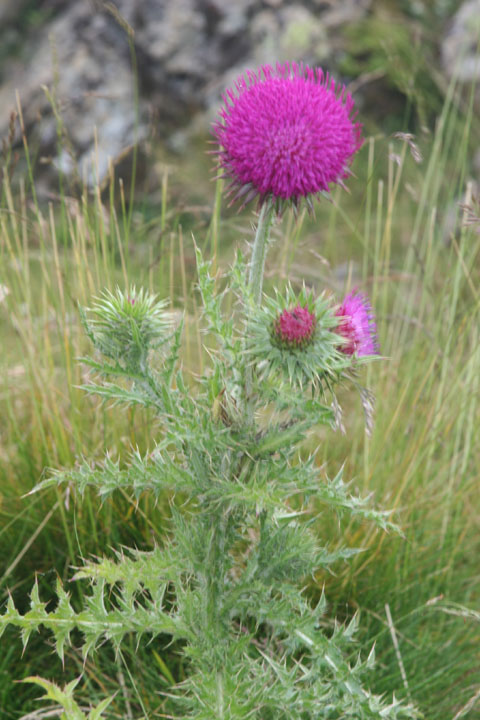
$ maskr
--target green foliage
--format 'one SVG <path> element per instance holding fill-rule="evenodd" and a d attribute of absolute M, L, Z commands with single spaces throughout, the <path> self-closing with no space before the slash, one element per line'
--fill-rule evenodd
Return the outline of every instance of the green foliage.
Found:
<path fill-rule="evenodd" d="M 338 323 L 331 300 L 323 295 L 313 299 L 304 287 L 299 293 L 295 293 L 291 286 L 287 286 L 283 293 L 276 291 L 274 297 L 267 298 L 264 304 L 255 315 L 249 327 L 247 342 L 247 350 L 252 360 L 258 367 L 258 379 L 260 383 L 270 383 L 276 387 L 279 382 L 287 386 L 287 393 L 290 386 L 303 388 L 312 385 L 318 390 L 332 389 L 351 367 L 351 361 L 341 351 L 343 340 L 334 330 Z M 273 336 L 274 323 L 284 310 L 291 310 L 298 305 L 306 308 L 316 316 L 316 324 L 312 340 L 304 347 L 295 348 L 281 347 Z"/>
<path fill-rule="evenodd" d="M 301 399 L 292 392 L 297 376 L 291 376 L 288 359 L 276 358 L 278 372 L 283 361 L 288 373 L 280 383 L 267 382 L 260 369 L 265 358 L 260 344 L 250 343 L 253 312 L 240 256 L 220 293 L 198 249 L 199 289 L 204 303 L 207 331 L 218 339 L 210 370 L 201 379 L 194 394 L 177 366 L 181 328 L 168 337 L 165 332 L 169 324 L 164 307 L 147 294 L 107 294 L 84 316 L 88 335 L 107 360 L 86 362 L 106 380 L 113 376 L 129 382 L 128 391 L 107 381 L 100 395 L 106 400 L 152 406 L 159 415 L 162 435 L 153 451 L 144 456 L 135 450 L 125 465 L 107 455 L 102 464 L 81 461 L 74 470 L 55 472 L 36 489 L 68 481 L 83 494 L 88 486 L 94 486 L 102 498 L 119 489 L 128 490 L 138 499 L 144 492 L 168 492 L 190 498 L 191 508 L 180 513 L 172 507 L 170 537 L 165 546 L 147 554 L 137 551 L 85 564 L 74 576 L 77 581 L 88 579 L 93 589 L 83 594 L 83 607 L 75 612 L 61 582 L 57 582 L 57 607 L 48 612 L 35 583 L 28 612 L 19 613 L 10 597 L 0 621 L 1 632 L 10 624 L 20 628 L 24 648 L 33 632 L 44 626 L 54 635 L 56 652 L 61 659 L 74 631 L 82 635 L 82 653 L 85 659 L 107 639 L 118 654 L 126 636 L 169 637 L 184 644 L 184 654 L 190 663 L 187 677 L 174 693 L 183 718 L 310 718 L 343 715 L 358 718 L 416 717 L 415 710 L 395 701 L 390 704 L 363 689 L 363 674 L 373 663 L 373 653 L 365 660 L 348 661 L 356 620 L 327 634 L 323 625 L 326 606 L 324 598 L 314 607 L 303 594 L 301 582 L 319 568 L 350 556 L 354 551 L 321 547 L 310 529 L 313 497 L 325 504 L 326 510 L 361 515 L 385 529 L 395 529 L 383 512 L 372 511 L 363 500 L 349 493 L 340 474 L 332 481 L 321 480 L 314 455 L 302 462 L 298 452 L 306 431 L 320 422 L 331 424 L 333 414 L 314 397 L 322 390 L 307 370 L 303 376 L 312 382 Z M 340 379 L 347 363 L 341 357 L 326 299 L 312 305 L 326 329 L 319 328 L 316 354 L 305 353 L 304 365 L 314 367 L 325 349 L 327 360 L 320 370 L 322 377 L 335 361 L 328 385 Z M 63 691 L 46 681 L 43 687 L 75 717 L 84 717 L 72 697 L 73 683 Z M 222 304 L 228 292 L 237 294 L 239 322 L 223 319 Z M 150 362 L 152 349 L 159 347 L 163 359 L 158 370 Z M 259 312 L 254 327 L 269 326 L 268 313 Z M 260 415 L 269 414 L 269 422 L 260 422 Z M 296 497 L 296 510 L 289 506 Z"/>
<path fill-rule="evenodd" d="M 75 701 L 73 696 L 73 692 L 81 679 L 79 678 L 71 681 L 63 690 L 53 683 L 38 677 L 29 677 L 24 680 L 25 682 L 37 685 L 45 690 L 44 699 L 49 699 L 58 703 L 65 712 L 60 715 L 60 720 L 100 720 L 113 699 L 112 697 L 107 698 L 100 703 L 97 707 L 91 710 L 87 716 Z"/>
<path fill-rule="evenodd" d="M 129 367 L 131 372 L 141 368 L 145 365 L 150 348 L 158 347 L 165 339 L 170 323 L 165 311 L 166 302 L 157 300 L 154 296 L 145 294 L 142 288 L 139 292 L 133 287 L 124 295 L 118 287 L 115 293 L 105 290 L 87 316 L 82 313 L 87 334 L 98 351 L 116 362 L 118 371 L 122 368 Z M 111 368 L 110 372 L 115 373 L 115 368 Z"/>
<path fill-rule="evenodd" d="M 57 585 L 58 604 L 54 611 L 47 612 L 45 603 L 40 600 L 37 583 L 33 588 L 30 598 L 30 610 L 23 615 L 19 614 L 10 596 L 6 610 L 2 617 L 0 628 L 2 634 L 8 623 L 21 628 L 22 641 L 25 649 L 32 632 L 37 631 L 42 625 L 51 631 L 55 639 L 55 650 L 63 661 L 65 645 L 71 643 L 70 635 L 75 628 L 83 634 L 82 652 L 85 657 L 98 646 L 100 642 L 106 639 L 118 650 L 125 635 L 129 632 L 137 632 L 140 636 L 147 632 L 153 636 L 166 633 L 183 637 L 181 624 L 177 626 L 176 617 L 168 616 L 161 609 L 165 586 L 159 587 L 160 580 L 147 582 L 148 587 L 153 586 L 155 591 L 145 608 L 135 604 L 129 585 L 120 595 L 116 604 L 105 594 L 105 582 L 97 581 L 91 595 L 86 597 L 84 610 L 76 614 L 71 606 L 69 597 L 58 580 Z"/>
<path fill-rule="evenodd" d="M 430 720 L 477 717 L 479 624 L 473 613 L 477 605 L 478 510 L 477 471 L 480 448 L 475 430 L 479 422 L 478 325 L 478 245 L 475 227 L 465 228 L 458 200 L 474 208 L 465 183 L 475 145 L 468 145 L 469 128 L 453 94 L 433 133 L 417 139 L 426 161 L 415 166 L 399 139 L 370 138 L 354 168 L 361 179 L 351 195 L 339 194 L 333 203 L 316 207 L 316 222 L 301 214 L 296 225 L 286 215 L 277 235 L 276 253 L 267 265 L 267 283 L 274 269 L 300 289 L 304 277 L 309 287 L 343 286 L 345 256 L 349 258 L 347 287 L 358 282 L 369 289 L 378 318 L 382 352 L 390 359 L 363 369 L 378 400 L 374 433 L 366 438 L 358 402 L 343 389 L 339 390 L 347 433 L 333 438 L 326 427 L 318 426 L 305 438 L 308 451 L 322 444 L 318 458 L 333 476 L 347 457 L 344 473 L 366 497 L 372 490 L 381 506 L 395 507 L 408 541 L 376 532 L 376 524 L 349 521 L 348 509 L 341 523 L 312 490 L 313 513 L 295 518 L 317 538 L 319 570 L 308 584 L 308 598 L 324 585 L 329 604 L 322 622 L 329 634 L 333 617 L 345 618 L 360 608 L 361 620 L 353 648 L 366 657 L 374 640 L 378 661 L 366 684 L 388 697 L 396 688 L 412 698 Z M 47 467 L 77 467 L 75 457 L 98 458 L 106 446 L 123 473 L 134 461 L 129 438 L 146 463 L 163 430 L 150 397 L 143 395 L 146 411 L 107 409 L 94 396 L 75 389 L 87 382 L 83 366 L 74 359 L 86 353 L 85 337 L 78 322 L 76 303 L 86 304 L 105 287 L 144 285 L 168 295 L 170 305 L 185 310 L 181 359 L 190 385 L 189 371 L 200 372 L 205 358 L 200 345 L 197 299 L 190 287 L 195 258 L 188 240 L 182 245 L 176 196 L 187 197 L 190 186 L 203 206 L 187 215 L 201 237 L 209 221 L 209 187 L 200 183 L 202 152 L 188 156 L 181 188 L 176 188 L 180 170 L 171 166 L 168 208 L 135 206 L 133 243 L 122 235 L 123 219 L 116 221 L 114 204 L 105 245 L 100 240 L 105 212 L 89 194 L 80 208 L 67 197 L 54 204 L 50 225 L 29 194 L 4 198 L 0 212 L 0 281 L 10 294 L 0 304 L 0 325 L 2 331 L 0 441 L 2 588 L 10 587 L 19 611 L 26 612 L 26 591 L 37 568 L 41 599 L 55 607 L 51 567 L 65 580 L 79 557 L 98 557 L 124 545 L 150 549 L 155 542 L 166 553 L 168 503 L 174 493 L 159 493 L 157 502 L 151 490 L 129 501 L 127 481 L 100 506 L 93 494 L 102 486 L 86 487 L 81 503 L 72 502 L 75 483 L 22 499 Z M 12 679 L 40 673 L 64 685 L 82 672 L 85 686 L 75 688 L 82 707 L 120 689 L 116 670 L 135 668 L 135 678 L 126 678 L 134 718 L 173 714 L 169 699 L 155 693 L 183 679 L 190 668 L 178 647 L 163 637 L 136 645 L 134 633 L 125 637 L 118 663 L 107 643 L 85 664 L 66 646 L 64 676 L 45 639 L 46 631 L 32 634 L 24 656 L 11 628 L 2 636 L 0 668 L 0 706 L 7 717 L 20 716 L 36 707 L 33 685 L 19 686 Z M 245 235 L 251 219 L 217 212 L 222 242 L 213 267 L 229 262 L 232 242 Z M 204 385 L 211 390 L 207 404 L 223 433 L 224 419 L 235 414 L 236 407 L 221 383 L 209 377 Z M 404 684 L 384 609 L 390 605 L 408 685 Z M 139 394 L 130 390 L 127 377 L 110 376 L 120 394 L 136 406 Z M 283 412 L 302 405 L 305 397 L 282 387 Z M 73 609 L 80 610 L 85 581 L 68 584 Z M 118 692 L 107 716 L 129 717 L 122 692 Z M 232 301 L 226 292 L 223 299 L 224 320 L 231 320 Z M 159 253 L 152 268 L 145 260 L 158 241 Z M 216 292 L 222 291 L 224 279 L 213 271 Z M 291 497 L 289 512 L 296 513 L 298 496 Z M 270 416 L 257 418 L 263 432 Z M 179 282 L 183 266 L 187 268 L 185 286 Z M 328 409 L 320 397 L 308 400 Z M 120 265 L 124 253 L 129 278 Z M 186 497 L 175 495 L 175 503 L 182 505 Z M 102 557 L 98 564 L 117 563 Z M 152 489 L 162 485 L 153 478 Z"/>
<path fill-rule="evenodd" d="M 436 47 L 437 37 L 435 33 L 430 33 L 430 24 L 423 25 L 400 15 L 398 7 L 377 7 L 371 15 L 357 23 L 347 24 L 345 33 L 348 41 L 348 50 L 340 65 L 342 72 L 351 77 L 360 77 L 380 81 L 384 86 L 386 92 L 377 91 L 377 98 L 385 94 L 385 103 L 388 103 L 388 90 L 394 90 L 407 98 L 415 110 L 419 121 L 419 125 L 429 126 L 432 120 L 441 109 L 445 87 L 441 76 L 431 70 L 435 65 L 438 51 Z M 389 117 L 388 121 L 394 129 L 404 125 L 404 103 L 397 103 L 400 117 L 395 118 Z M 385 118 L 387 105 L 380 104 L 378 118 Z M 391 106 L 388 113 L 393 114 Z"/>

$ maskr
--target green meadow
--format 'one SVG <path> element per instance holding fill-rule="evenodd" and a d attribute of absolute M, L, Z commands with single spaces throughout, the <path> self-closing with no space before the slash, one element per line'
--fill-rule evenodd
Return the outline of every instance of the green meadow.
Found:
<path fill-rule="evenodd" d="M 307 590 L 313 597 L 325 589 L 331 621 L 360 616 L 357 652 L 367 653 L 374 642 L 378 666 L 369 681 L 371 689 L 411 699 L 429 720 L 455 720 L 480 718 L 480 608 L 479 604 L 480 496 L 478 489 L 480 462 L 480 205 L 476 186 L 470 179 L 471 156 L 480 139 L 480 128 L 471 97 L 452 84 L 430 131 L 421 130 L 416 138 L 383 134 L 374 126 L 366 128 L 366 141 L 355 162 L 348 193 L 340 188 L 317 204 L 314 218 L 302 210 L 296 220 L 288 212 L 276 227 L 267 262 L 266 294 L 274 284 L 306 285 L 318 293 L 326 288 L 338 297 L 357 285 L 370 296 L 377 318 L 382 359 L 360 372 L 358 379 L 375 397 L 375 420 L 371 436 L 365 432 L 364 410 L 357 393 L 341 395 L 345 432 L 307 438 L 306 445 L 322 446 L 325 473 L 332 477 L 344 465 L 345 477 L 376 506 L 391 510 L 405 537 L 384 534 L 367 523 L 352 523 L 346 528 L 318 508 L 317 532 L 331 547 L 350 546 L 363 549 L 348 562 L 310 580 Z M 213 260 L 220 277 L 231 261 L 236 246 L 247 252 L 252 233 L 252 212 L 227 207 L 220 183 L 211 183 L 203 138 L 187 160 L 154 156 L 156 184 L 147 194 L 123 185 L 112 166 L 110 183 L 72 193 L 65 183 L 49 201 L 36 195 L 36 158 L 25 137 L 21 171 L 6 148 L 0 202 L 0 594 L 2 604 L 11 592 L 19 609 L 28 610 L 27 595 L 37 577 L 43 599 L 53 598 L 56 576 L 67 582 L 81 558 L 111 555 L 123 546 L 148 549 L 166 539 L 171 498 L 131 497 L 121 492 L 103 503 L 91 492 L 80 502 L 72 487 L 28 495 L 49 468 L 72 467 L 79 458 L 99 459 L 107 448 L 122 459 L 132 446 L 152 450 L 159 429 L 149 412 L 106 406 L 80 389 L 90 374 L 78 359 L 90 351 L 78 311 L 105 288 L 144 287 L 170 301 L 172 310 L 185 316 L 184 367 L 193 375 L 208 369 L 209 358 L 203 347 L 194 260 L 194 242 Z M 54 717 L 37 702 L 38 690 L 15 681 L 34 674 L 54 679 L 62 685 L 84 672 L 84 702 L 116 691 L 109 718 L 169 718 L 168 689 L 187 672 L 177 647 L 156 641 L 148 645 L 126 644 L 117 662 L 107 645 L 84 664 L 80 653 L 68 649 L 63 668 L 46 633 L 32 637 L 23 653 L 19 633 L 9 628 L 2 637 L 0 659 L 0 704 L 2 719 Z M 83 589 L 78 583 L 69 582 L 73 605 Z"/>

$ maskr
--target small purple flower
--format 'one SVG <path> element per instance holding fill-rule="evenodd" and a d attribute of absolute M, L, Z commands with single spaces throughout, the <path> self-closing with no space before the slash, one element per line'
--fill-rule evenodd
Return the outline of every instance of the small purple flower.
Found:
<path fill-rule="evenodd" d="M 231 180 L 230 192 L 237 191 L 234 199 L 241 198 L 244 205 L 258 195 L 261 203 L 270 197 L 279 204 L 289 199 L 296 207 L 300 200 L 321 192 L 328 192 L 331 183 L 343 184 L 342 179 L 348 175 L 348 168 L 354 154 L 362 145 L 361 124 L 355 123 L 354 102 L 343 86 L 338 84 L 320 69 L 291 62 L 273 68 L 266 64 L 256 72 L 248 71 L 236 81 L 234 90 L 230 89 L 223 96 L 224 106 L 220 111 L 220 118 L 213 124 L 213 132 L 219 144 L 217 152 L 220 167 Z"/>
<path fill-rule="evenodd" d="M 378 354 L 378 345 L 376 337 L 376 323 L 370 302 L 364 294 L 355 289 L 344 298 L 342 304 L 336 312 L 336 316 L 341 317 L 340 323 L 335 330 L 348 341 L 340 346 L 340 350 L 348 355 L 364 356 Z"/>
<path fill-rule="evenodd" d="M 316 318 L 315 314 L 310 312 L 308 308 L 298 305 L 291 310 L 284 310 L 277 319 L 274 324 L 274 337 L 278 345 L 285 348 L 292 349 L 302 348 L 308 345 L 312 339 L 316 325 Z"/>

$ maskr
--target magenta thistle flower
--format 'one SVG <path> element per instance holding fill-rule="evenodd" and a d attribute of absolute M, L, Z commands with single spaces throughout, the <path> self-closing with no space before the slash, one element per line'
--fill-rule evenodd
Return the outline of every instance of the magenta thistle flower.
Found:
<path fill-rule="evenodd" d="M 277 344 L 284 348 L 293 349 L 302 348 L 308 345 L 312 339 L 316 325 L 316 316 L 305 307 L 298 305 L 291 310 L 284 310 L 276 320 L 273 327 L 274 338 Z"/>
<path fill-rule="evenodd" d="M 336 332 L 343 336 L 347 342 L 341 345 L 340 349 L 344 354 L 362 356 L 378 354 L 378 345 L 376 337 L 376 325 L 371 305 L 367 297 L 362 293 L 355 289 L 344 298 L 341 306 L 336 312 L 336 316 L 341 317 L 340 323 L 336 329 Z"/>
<path fill-rule="evenodd" d="M 320 192 L 328 192 L 332 183 L 343 184 L 342 179 L 348 175 L 348 168 L 354 154 L 362 145 L 361 124 L 355 122 L 354 103 L 344 86 L 337 84 L 320 68 L 313 69 L 303 64 L 287 63 L 273 68 L 266 64 L 256 72 L 248 71 L 236 81 L 234 90 L 230 89 L 223 95 L 224 105 L 220 112 L 220 119 L 213 124 L 213 132 L 220 146 L 216 152 L 225 176 L 231 179 L 230 192 L 236 192 L 234 199 L 242 198 L 244 205 L 257 195 L 262 203 L 270 197 L 279 204 L 290 199 L 296 207 L 302 198 L 308 199 Z"/>

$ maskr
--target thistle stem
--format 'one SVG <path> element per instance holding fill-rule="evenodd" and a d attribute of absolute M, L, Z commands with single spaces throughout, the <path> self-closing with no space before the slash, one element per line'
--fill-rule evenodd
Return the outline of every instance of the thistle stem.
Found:
<path fill-rule="evenodd" d="M 261 301 L 264 271 L 270 229 L 273 223 L 275 211 L 272 201 L 267 201 L 262 205 L 259 217 L 252 253 L 248 283 L 253 297 L 254 302 L 257 306 Z"/>
<path fill-rule="evenodd" d="M 265 262 L 270 231 L 274 219 L 275 211 L 273 204 L 270 199 L 262 205 L 260 213 L 255 237 L 252 252 L 248 283 L 254 306 L 257 307 L 261 302 Z M 253 379 L 252 368 L 247 366 L 245 376 L 245 415 L 247 422 L 252 422 L 254 411 L 251 400 L 252 394 Z M 248 322 L 247 324 L 247 335 L 248 333 Z M 251 307 L 248 312 L 251 313 Z"/>

